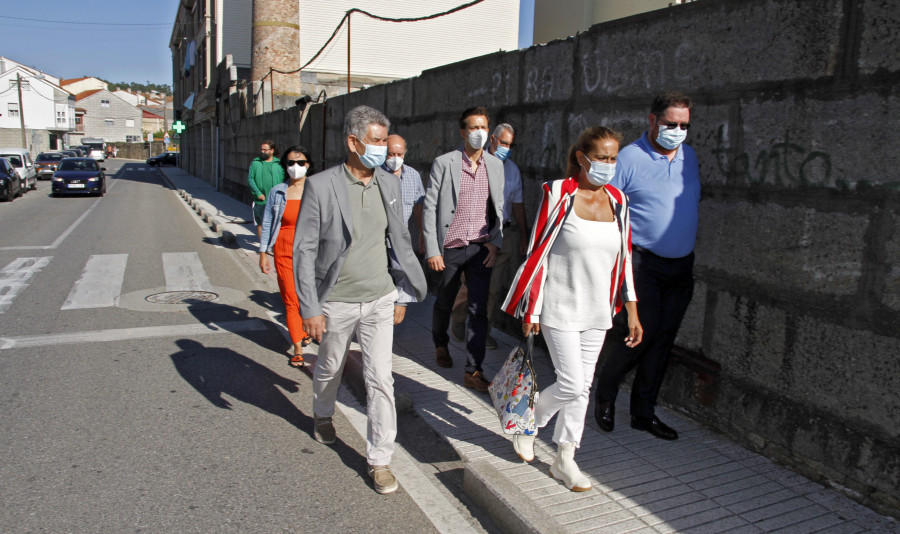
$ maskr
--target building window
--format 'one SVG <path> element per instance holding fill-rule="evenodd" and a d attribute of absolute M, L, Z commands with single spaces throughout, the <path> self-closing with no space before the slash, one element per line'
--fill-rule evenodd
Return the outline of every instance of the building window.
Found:
<path fill-rule="evenodd" d="M 108 127 L 113 127 L 115 126 L 115 122 L 114 119 L 105 119 L 105 125 Z"/>
<path fill-rule="evenodd" d="M 56 119 L 57 125 L 66 125 L 67 121 L 66 119 L 65 112 L 57 111 L 57 115 Z"/>
<path fill-rule="evenodd" d="M 138 142 L 142 142 L 143 140 L 143 136 L 131 135 L 126 135 L 126 142 L 133 143 Z"/>
<path fill-rule="evenodd" d="M 8 115 L 11 117 L 19 117 L 19 107 L 18 103 L 9 103 L 8 106 Z"/>
<path fill-rule="evenodd" d="M 134 127 L 135 124 L 133 119 L 126 119 L 125 122 L 125 126 L 130 128 Z"/>
<path fill-rule="evenodd" d="M 101 107 L 110 107 L 110 101 L 107 99 L 101 99 Z"/>

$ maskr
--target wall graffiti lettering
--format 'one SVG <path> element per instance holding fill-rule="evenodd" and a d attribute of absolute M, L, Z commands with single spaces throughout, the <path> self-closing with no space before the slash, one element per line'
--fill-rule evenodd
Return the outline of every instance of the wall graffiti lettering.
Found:
<path fill-rule="evenodd" d="M 745 179 L 750 183 L 769 183 L 777 185 L 794 185 L 809 184 L 832 185 L 832 165 L 830 155 L 826 152 L 810 149 L 791 141 L 790 131 L 786 130 L 782 139 L 762 149 L 753 158 L 747 151 L 734 154 L 727 141 L 726 126 L 721 124 L 717 131 L 715 147 L 712 152 L 718 163 L 720 172 L 725 176 L 733 176 Z"/>

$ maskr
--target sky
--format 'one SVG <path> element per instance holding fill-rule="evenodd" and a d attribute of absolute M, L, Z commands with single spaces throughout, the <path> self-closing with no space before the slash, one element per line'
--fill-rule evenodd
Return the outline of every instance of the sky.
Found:
<path fill-rule="evenodd" d="M 0 0 L 0 55 L 60 78 L 94 76 L 113 83 L 128 82 L 172 84 L 172 57 L 168 46 L 179 0 Z M 534 0 L 520 0 L 520 23 L 519 46 L 529 46 L 531 42 Z M 360 0 L 360 7 L 364 8 L 365 0 Z"/>

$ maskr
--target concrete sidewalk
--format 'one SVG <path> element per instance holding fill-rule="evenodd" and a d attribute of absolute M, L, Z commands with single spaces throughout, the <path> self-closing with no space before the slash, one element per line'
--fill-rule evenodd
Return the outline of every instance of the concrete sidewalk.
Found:
<path fill-rule="evenodd" d="M 487 396 L 462 387 L 465 346 L 451 338 L 451 353 L 456 363 L 450 370 L 436 367 L 430 329 L 433 298 L 429 297 L 425 302 L 409 306 L 405 322 L 396 328 L 394 346 L 395 393 L 410 395 L 413 409 L 439 434 L 451 444 L 466 465 L 465 491 L 481 507 L 489 511 L 494 520 L 510 532 L 672 533 L 817 532 L 900 532 L 898 522 L 873 512 L 835 490 L 826 488 L 744 449 L 676 413 L 661 408 L 662 418 L 679 432 L 680 439 L 669 443 L 629 428 L 627 408 L 618 410 L 616 431 L 608 434 L 598 430 L 589 409 L 588 422 L 575 460 L 595 486 L 591 491 L 574 494 L 547 474 L 555 452 L 548 427 L 536 440 L 536 461 L 526 465 L 515 455 L 509 438 L 501 433 L 499 421 Z M 249 206 L 215 191 L 213 187 L 177 168 L 162 168 L 160 174 L 210 221 L 211 228 L 223 238 L 255 254 L 257 243 Z M 485 362 L 486 375 L 492 378 L 519 340 L 494 330 L 500 348 L 488 352 Z M 536 356 L 538 381 L 545 388 L 555 377 L 548 355 L 540 350 Z M 360 378 L 352 368 L 344 372 L 354 381 Z"/>

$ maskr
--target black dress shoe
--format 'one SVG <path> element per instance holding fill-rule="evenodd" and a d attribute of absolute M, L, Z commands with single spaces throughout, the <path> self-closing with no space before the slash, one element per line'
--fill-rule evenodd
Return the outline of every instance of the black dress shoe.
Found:
<path fill-rule="evenodd" d="M 615 408 L 613 404 L 609 402 L 597 402 L 595 405 L 595 409 L 594 414 L 596 422 L 601 429 L 606 432 L 613 432 L 615 422 L 614 420 Z"/>
<path fill-rule="evenodd" d="M 631 427 L 637 430 L 646 431 L 661 439 L 668 440 L 677 440 L 678 436 L 677 432 L 663 423 L 655 416 L 651 418 L 645 418 L 636 416 L 632 416 L 631 421 Z"/>

